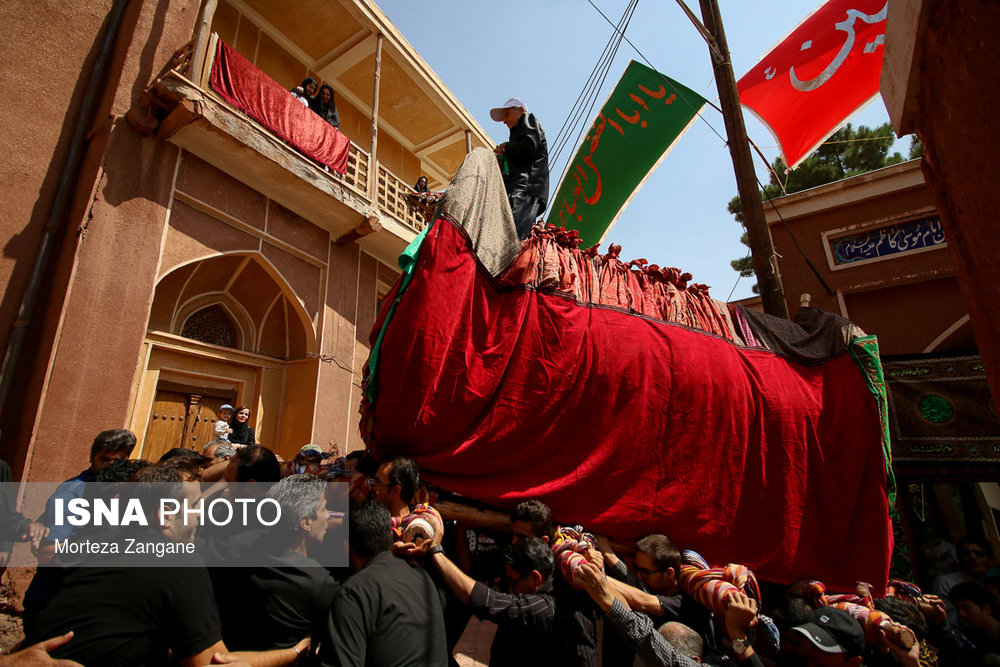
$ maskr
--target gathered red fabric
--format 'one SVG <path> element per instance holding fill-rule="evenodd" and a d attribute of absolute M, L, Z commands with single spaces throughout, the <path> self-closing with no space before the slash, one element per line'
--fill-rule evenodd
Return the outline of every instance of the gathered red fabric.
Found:
<path fill-rule="evenodd" d="M 384 333 L 379 360 L 369 446 L 377 458 L 403 453 L 416 459 L 426 480 L 449 490 L 507 508 L 532 497 L 549 504 L 556 519 L 625 540 L 660 531 L 713 562 L 742 562 L 763 579 L 787 583 L 815 577 L 834 587 L 852 589 L 856 580 L 887 582 L 892 541 L 878 407 L 854 361 L 847 353 L 815 366 L 799 366 L 768 350 L 748 348 L 730 342 L 718 322 L 678 270 L 626 267 L 614 246 L 598 265 L 595 248 L 562 256 L 540 239 L 497 281 L 476 258 L 465 230 L 449 217 L 439 217 L 424 240 L 413 277 Z M 646 293 L 655 289 L 657 319 L 647 317 Z M 373 331 L 376 336 L 389 309 L 386 304 Z M 704 331 L 682 326 L 693 319 Z"/>
<path fill-rule="evenodd" d="M 707 286 L 699 284 L 688 284 L 692 276 L 675 268 L 662 268 L 641 258 L 625 263 L 620 260 L 621 246 L 612 244 L 605 255 L 598 254 L 596 245 L 581 251 L 578 232 L 549 225 L 537 225 L 525 241 L 520 254 L 498 281 L 504 284 L 552 288 L 572 294 L 579 301 L 615 306 L 651 317 L 679 323 L 733 340 L 738 339 L 726 305 L 711 298 Z"/>
<path fill-rule="evenodd" d="M 296 99 L 284 88 L 257 68 L 248 60 L 220 39 L 209 79 L 210 87 L 229 103 L 266 127 L 275 134 L 309 157 L 337 172 L 344 173 L 347 167 L 350 142 L 347 136 L 326 122 Z"/>

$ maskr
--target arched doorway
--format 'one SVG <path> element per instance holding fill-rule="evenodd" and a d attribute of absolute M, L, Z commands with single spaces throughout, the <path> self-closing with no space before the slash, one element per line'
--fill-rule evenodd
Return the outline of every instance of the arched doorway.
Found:
<path fill-rule="evenodd" d="M 214 438 L 213 428 L 221 404 L 248 405 L 259 441 L 277 450 L 283 441 L 296 442 L 307 438 L 312 418 L 311 409 L 305 422 L 285 418 L 285 396 L 302 394 L 301 387 L 309 388 L 308 355 L 315 343 L 314 331 L 292 290 L 265 258 L 255 254 L 237 254 L 204 259 L 176 268 L 164 276 L 157 285 L 148 325 L 142 374 L 135 400 L 133 429 L 140 438 L 137 455 L 153 462 L 172 447 L 185 446 L 199 451 Z"/>

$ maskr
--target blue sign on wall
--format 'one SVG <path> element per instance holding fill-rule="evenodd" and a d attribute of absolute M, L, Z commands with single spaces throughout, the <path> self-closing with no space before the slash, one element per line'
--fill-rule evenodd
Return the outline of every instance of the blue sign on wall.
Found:
<path fill-rule="evenodd" d="M 890 225 L 856 234 L 838 237 L 829 241 L 835 266 L 848 264 L 862 260 L 875 259 L 897 254 L 928 248 L 944 244 L 946 240 L 940 219 L 937 215 Z"/>

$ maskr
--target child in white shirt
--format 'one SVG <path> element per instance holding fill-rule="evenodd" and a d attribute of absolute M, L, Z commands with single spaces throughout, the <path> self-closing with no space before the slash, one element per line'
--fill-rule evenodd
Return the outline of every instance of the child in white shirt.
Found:
<path fill-rule="evenodd" d="M 219 418 L 214 425 L 214 433 L 216 438 L 224 439 L 228 441 L 229 435 L 233 431 L 229 423 L 234 413 L 234 409 L 232 405 L 228 404 L 223 404 L 219 410 Z"/>

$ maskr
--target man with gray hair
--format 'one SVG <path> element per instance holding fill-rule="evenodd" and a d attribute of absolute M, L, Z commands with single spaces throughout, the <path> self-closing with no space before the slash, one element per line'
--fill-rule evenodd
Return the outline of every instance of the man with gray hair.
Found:
<path fill-rule="evenodd" d="M 223 639 L 232 650 L 265 650 L 293 648 L 305 637 L 319 630 L 339 589 L 339 585 L 322 565 L 309 555 L 309 551 L 319 545 L 325 537 L 328 517 L 326 497 L 327 484 L 313 475 L 295 474 L 281 480 L 269 489 L 267 497 L 278 501 L 282 515 L 265 540 L 274 545 L 273 554 L 266 556 L 269 566 L 250 568 L 233 568 L 238 571 L 220 603 Z M 248 608 L 256 609 L 253 614 L 245 613 Z"/>
<path fill-rule="evenodd" d="M 203 455 L 211 460 L 205 467 L 209 467 L 224 461 L 230 460 L 236 453 L 235 448 L 225 439 L 220 438 L 207 443 L 203 448 Z"/>

